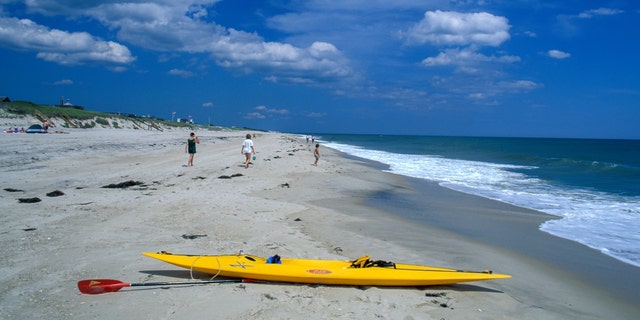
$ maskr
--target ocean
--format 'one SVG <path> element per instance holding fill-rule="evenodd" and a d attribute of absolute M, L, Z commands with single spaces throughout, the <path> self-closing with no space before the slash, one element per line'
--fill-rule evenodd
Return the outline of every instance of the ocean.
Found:
<path fill-rule="evenodd" d="M 388 171 L 401 175 L 438 182 L 443 187 L 547 213 L 561 218 L 548 221 L 539 226 L 542 231 L 583 244 L 624 262 L 640 267 L 640 140 L 606 140 L 572 139 L 460 137 L 320 134 L 314 137 L 326 146 L 354 156 L 379 162 L 388 165 Z"/>

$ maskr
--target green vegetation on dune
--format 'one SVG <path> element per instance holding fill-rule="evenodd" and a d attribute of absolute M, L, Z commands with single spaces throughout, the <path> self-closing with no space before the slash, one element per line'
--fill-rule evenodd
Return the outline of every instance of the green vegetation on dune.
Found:
<path fill-rule="evenodd" d="M 191 123 L 175 122 L 153 117 L 142 117 L 131 114 L 126 115 L 122 114 L 110 113 L 87 110 L 80 106 L 62 106 L 39 104 L 27 101 L 17 101 L 4 103 L 0 106 L 9 114 L 38 117 L 38 113 L 48 118 L 65 118 L 73 120 L 79 127 L 86 128 L 92 128 L 98 125 L 105 127 L 121 128 L 116 120 L 121 119 L 136 122 L 144 126 L 153 125 L 158 125 L 162 127 L 187 128 L 193 128 L 198 127 L 211 130 L 245 130 L 249 128 L 229 128 L 207 125 L 199 125 Z M 252 131 L 263 131 L 258 129 L 252 129 Z"/>
<path fill-rule="evenodd" d="M 141 118 L 134 115 L 124 115 L 112 113 L 109 113 L 86 110 L 82 107 L 76 106 L 61 106 L 38 104 L 26 101 L 16 101 L 10 103 L 8 107 L 4 109 L 8 112 L 19 115 L 36 115 L 36 111 L 48 117 L 68 117 L 77 120 L 84 120 L 96 118 L 121 118 L 125 119 L 130 118 Z M 155 121 L 163 121 L 160 119 L 151 118 Z"/>
<path fill-rule="evenodd" d="M 119 128 L 118 123 L 112 119 L 118 119 L 142 122 L 152 121 L 163 126 L 180 127 L 193 127 L 193 124 L 171 122 L 156 118 L 140 117 L 131 114 L 127 115 L 86 110 L 82 107 L 76 106 L 61 106 L 38 104 L 27 101 L 16 101 L 5 104 L 4 108 L 6 112 L 17 115 L 30 115 L 36 117 L 38 112 L 48 118 L 67 118 L 76 121 L 92 121 L 81 125 L 85 128 L 93 128 L 96 124 L 108 127 L 112 124 L 114 128 Z"/>

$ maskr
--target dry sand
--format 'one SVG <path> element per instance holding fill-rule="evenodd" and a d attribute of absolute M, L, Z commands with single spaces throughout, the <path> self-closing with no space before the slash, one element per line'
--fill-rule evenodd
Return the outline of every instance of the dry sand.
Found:
<path fill-rule="evenodd" d="M 503 220 L 523 220 L 534 233 L 541 214 L 450 191 L 434 185 L 425 190 L 417 190 L 410 180 L 382 171 L 375 165 L 349 158 L 324 147 L 318 167 L 313 166 L 313 148 L 294 135 L 261 132 L 254 141 L 258 158 L 245 170 L 240 150 L 245 132 L 196 131 L 200 139 L 193 167 L 185 167 L 187 156 L 183 150 L 189 131 L 181 130 L 150 131 L 123 129 L 75 129 L 66 134 L 0 134 L 0 187 L 17 191 L 0 190 L 1 216 L 0 319 L 14 319 L 388 319 L 638 319 L 638 306 L 602 291 L 567 272 L 506 246 L 500 246 L 440 227 L 437 222 L 424 226 L 374 203 L 384 203 L 384 194 L 413 195 L 424 192 L 425 212 L 446 206 L 453 218 L 459 212 L 464 225 L 465 210 L 496 216 Z M 75 285 L 80 279 L 111 278 L 128 282 L 187 281 L 191 278 L 210 279 L 208 275 L 194 273 L 142 256 L 140 252 L 163 250 L 179 253 L 206 254 L 234 253 L 242 250 L 256 255 L 348 260 L 367 253 L 376 259 L 471 269 L 488 269 L 514 275 L 513 279 L 424 288 L 368 288 L 272 284 L 215 284 L 199 286 L 126 288 L 116 293 L 84 296 Z M 111 189 L 102 186 L 136 180 L 142 185 Z M 18 199 L 41 198 L 38 203 L 20 203 Z M 202 235 L 193 239 L 185 239 L 182 235 Z M 46 196 L 57 190 L 64 195 Z"/>

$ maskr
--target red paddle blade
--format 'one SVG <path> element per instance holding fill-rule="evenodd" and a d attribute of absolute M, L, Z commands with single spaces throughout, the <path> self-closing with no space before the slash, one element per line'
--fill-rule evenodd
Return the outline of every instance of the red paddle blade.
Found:
<path fill-rule="evenodd" d="M 81 293 L 88 294 L 99 294 L 118 291 L 124 287 L 128 287 L 132 284 L 122 282 L 117 280 L 109 279 L 92 279 L 88 280 L 82 280 L 78 282 L 78 288 Z"/>

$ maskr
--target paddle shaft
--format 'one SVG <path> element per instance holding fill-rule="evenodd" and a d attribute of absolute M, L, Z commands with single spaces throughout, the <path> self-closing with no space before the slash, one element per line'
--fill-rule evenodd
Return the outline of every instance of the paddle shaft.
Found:
<path fill-rule="evenodd" d="M 161 286 L 184 285 L 197 285 L 201 284 L 224 283 L 234 283 L 249 282 L 242 279 L 225 279 L 223 280 L 217 280 L 190 282 L 158 282 L 136 283 L 129 283 L 129 286 L 133 287 L 136 286 Z"/>
<path fill-rule="evenodd" d="M 230 283 L 253 282 L 248 279 L 235 279 L 213 280 L 207 281 L 173 282 L 157 282 L 135 283 L 128 283 L 117 280 L 109 279 L 91 279 L 89 280 L 82 280 L 78 282 L 78 288 L 82 293 L 89 294 L 99 294 L 111 292 L 116 292 L 125 287 L 144 286 L 163 286 L 186 285 L 196 285 L 218 283 Z"/>

